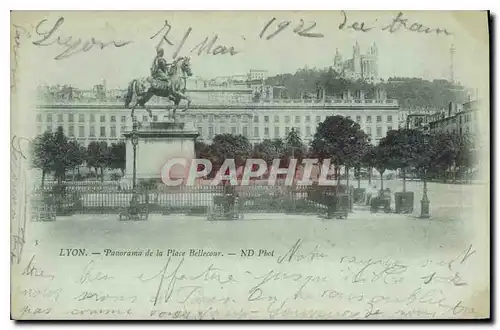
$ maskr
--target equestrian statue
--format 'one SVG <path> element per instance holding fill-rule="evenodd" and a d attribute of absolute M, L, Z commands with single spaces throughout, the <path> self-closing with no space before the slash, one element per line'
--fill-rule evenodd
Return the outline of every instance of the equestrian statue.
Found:
<path fill-rule="evenodd" d="M 191 100 L 186 94 L 186 78 L 192 75 L 189 57 L 178 57 L 170 64 L 163 58 L 164 52 L 163 48 L 158 48 L 156 56 L 151 67 L 151 77 L 136 78 L 129 83 L 127 93 L 125 97 L 125 108 L 131 108 L 131 118 L 135 122 L 134 113 L 137 106 L 144 107 L 149 114 L 150 118 L 153 116 L 150 108 L 146 104 L 153 96 L 157 96 L 167 98 L 173 102 L 173 114 L 169 111 L 168 115 L 170 119 L 176 120 L 176 110 L 182 100 L 186 100 L 187 104 L 183 111 L 187 110 L 191 104 Z"/>

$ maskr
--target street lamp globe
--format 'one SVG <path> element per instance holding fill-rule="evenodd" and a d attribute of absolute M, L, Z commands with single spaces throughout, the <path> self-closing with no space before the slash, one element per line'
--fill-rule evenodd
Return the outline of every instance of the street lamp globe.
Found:
<path fill-rule="evenodd" d="M 131 136 L 131 142 L 133 146 L 137 146 L 138 144 L 138 142 L 139 138 L 137 134 L 133 133 Z"/>

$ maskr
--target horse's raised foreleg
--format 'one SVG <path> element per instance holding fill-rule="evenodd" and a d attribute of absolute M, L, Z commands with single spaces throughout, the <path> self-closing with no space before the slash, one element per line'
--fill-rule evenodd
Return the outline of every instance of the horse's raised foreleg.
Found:
<path fill-rule="evenodd" d="M 182 111 L 184 112 L 188 110 L 188 109 L 191 104 L 191 98 L 188 96 L 181 93 L 179 93 L 179 95 L 180 99 L 183 99 L 187 101 L 186 105 L 183 109 Z M 178 101 L 180 102 L 180 100 Z"/>
<path fill-rule="evenodd" d="M 174 101 L 173 113 L 174 121 L 176 121 L 176 111 L 178 107 L 181 100 L 180 98 L 176 98 Z"/>
<path fill-rule="evenodd" d="M 183 112 L 188 110 L 188 109 L 191 104 L 191 100 L 192 102 L 191 97 L 190 99 L 187 95 L 186 97 L 187 103 L 185 109 L 184 107 Z"/>
<path fill-rule="evenodd" d="M 187 100 L 187 104 L 185 108 L 183 108 L 183 112 L 187 110 L 189 107 L 191 103 L 191 98 L 186 95 L 180 92 L 176 91 L 174 92 L 173 92 L 175 99 L 174 103 L 178 106 L 181 100 Z"/>

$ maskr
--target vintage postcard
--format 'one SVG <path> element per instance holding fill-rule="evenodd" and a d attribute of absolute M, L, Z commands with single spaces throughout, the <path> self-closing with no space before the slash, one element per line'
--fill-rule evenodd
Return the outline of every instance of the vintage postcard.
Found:
<path fill-rule="evenodd" d="M 12 11 L 11 16 L 11 318 L 18 320 L 257 320 L 490 319 L 489 13 L 485 11 L 338 11 L 50 11 Z"/>

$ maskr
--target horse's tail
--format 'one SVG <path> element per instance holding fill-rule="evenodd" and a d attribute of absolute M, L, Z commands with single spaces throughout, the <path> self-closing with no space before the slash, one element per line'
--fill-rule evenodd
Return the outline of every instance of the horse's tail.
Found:
<path fill-rule="evenodd" d="M 137 80 L 135 79 L 129 84 L 128 88 L 127 93 L 125 97 L 125 107 L 128 107 L 133 98 L 134 89 L 137 82 Z"/>

